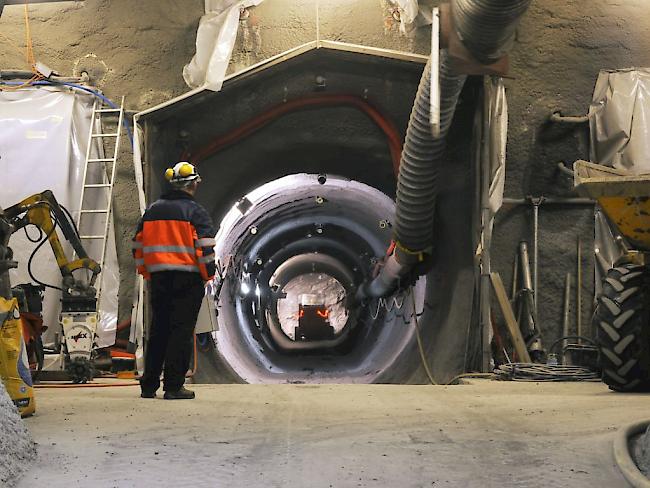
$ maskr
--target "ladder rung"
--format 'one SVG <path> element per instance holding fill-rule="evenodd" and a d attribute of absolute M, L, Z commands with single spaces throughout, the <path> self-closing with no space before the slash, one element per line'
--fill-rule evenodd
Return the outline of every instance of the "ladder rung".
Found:
<path fill-rule="evenodd" d="M 89 213 L 94 214 L 107 213 L 110 211 L 107 209 L 99 209 L 83 210 L 83 209 L 79 212 L 82 213 Z"/>
<path fill-rule="evenodd" d="M 83 239 L 104 239 L 104 236 L 102 235 L 81 235 L 80 238 Z"/>
<path fill-rule="evenodd" d="M 88 184 L 84 185 L 84 188 L 104 188 L 112 186 L 110 183 L 106 183 L 104 184 Z"/>
<path fill-rule="evenodd" d="M 95 158 L 91 159 L 88 159 L 89 164 L 90 163 L 103 162 L 113 162 L 114 160 L 110 158 Z"/>
<path fill-rule="evenodd" d="M 104 134 L 92 134 L 91 137 L 118 137 L 119 133 L 106 133 Z"/>
<path fill-rule="evenodd" d="M 114 113 L 121 112 L 121 109 L 119 108 L 114 109 L 110 108 L 108 109 L 99 109 L 95 110 L 95 113 Z"/>

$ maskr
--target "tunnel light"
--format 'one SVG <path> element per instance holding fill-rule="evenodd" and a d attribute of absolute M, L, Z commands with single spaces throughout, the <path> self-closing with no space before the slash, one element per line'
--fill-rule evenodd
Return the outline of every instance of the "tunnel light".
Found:
<path fill-rule="evenodd" d="M 240 290 L 243 295 L 248 295 L 250 292 L 250 287 L 246 281 L 243 281 L 241 284 Z"/>

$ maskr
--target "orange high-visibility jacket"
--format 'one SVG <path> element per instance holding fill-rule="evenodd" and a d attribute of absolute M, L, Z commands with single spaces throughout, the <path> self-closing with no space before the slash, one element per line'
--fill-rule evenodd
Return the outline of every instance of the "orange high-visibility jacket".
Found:
<path fill-rule="evenodd" d="M 151 273 L 163 271 L 182 271 L 199 273 L 205 281 L 211 280 L 215 273 L 214 239 L 216 232 L 207 211 L 186 192 L 177 189 L 164 195 L 146 210 L 139 223 L 133 243 L 133 252 L 138 272 L 148 279 Z"/>

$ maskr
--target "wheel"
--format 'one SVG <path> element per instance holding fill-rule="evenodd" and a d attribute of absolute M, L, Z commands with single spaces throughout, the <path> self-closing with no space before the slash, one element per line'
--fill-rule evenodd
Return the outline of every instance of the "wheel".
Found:
<path fill-rule="evenodd" d="M 594 317 L 594 327 L 597 332 L 597 340 L 599 348 L 603 380 L 612 390 L 624 392 L 641 391 L 650 391 L 650 268 L 633 264 L 624 264 L 609 270 L 603 282 L 603 289 L 598 301 Z"/>

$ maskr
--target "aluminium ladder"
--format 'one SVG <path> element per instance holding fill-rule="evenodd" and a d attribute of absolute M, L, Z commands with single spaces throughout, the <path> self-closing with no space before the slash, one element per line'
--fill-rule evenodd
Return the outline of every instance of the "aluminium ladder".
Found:
<path fill-rule="evenodd" d="M 122 96 L 120 106 L 115 108 L 106 106 L 102 100 L 94 100 L 83 174 L 83 184 L 80 197 L 76 224 L 79 231 L 81 241 L 89 256 L 95 257 L 103 272 L 106 257 L 112 213 L 112 200 L 115 176 L 124 115 L 124 98 Z M 104 273 L 102 272 L 96 284 L 98 305 L 100 300 Z"/>

